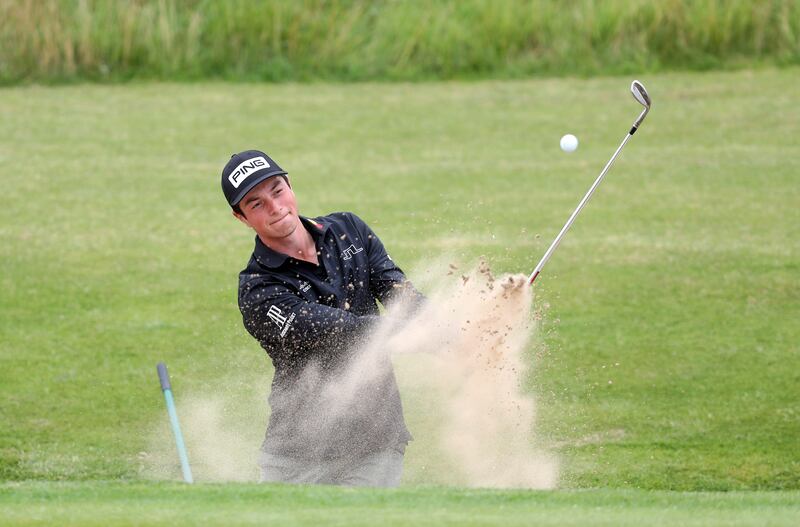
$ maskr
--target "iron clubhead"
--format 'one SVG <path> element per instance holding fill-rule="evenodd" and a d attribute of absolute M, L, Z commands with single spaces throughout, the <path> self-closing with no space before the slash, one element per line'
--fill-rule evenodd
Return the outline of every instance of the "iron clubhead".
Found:
<path fill-rule="evenodd" d="M 641 82 L 637 80 L 634 80 L 631 85 L 631 92 L 633 97 L 645 108 L 633 124 L 631 134 L 638 128 L 651 108 L 651 99 L 645 88 Z"/>
<path fill-rule="evenodd" d="M 634 97 L 638 102 L 644 106 L 649 109 L 651 105 L 651 100 L 645 88 L 641 82 L 637 80 L 634 80 L 631 85 L 631 91 Z"/>

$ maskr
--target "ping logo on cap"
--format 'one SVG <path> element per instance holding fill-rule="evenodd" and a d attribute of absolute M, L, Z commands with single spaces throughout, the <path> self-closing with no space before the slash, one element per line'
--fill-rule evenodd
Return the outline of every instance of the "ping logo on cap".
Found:
<path fill-rule="evenodd" d="M 236 168 L 228 177 L 229 180 L 234 188 L 238 188 L 242 182 L 251 174 L 261 169 L 270 167 L 270 165 L 262 155 L 258 157 L 252 158 L 240 164 Z"/>

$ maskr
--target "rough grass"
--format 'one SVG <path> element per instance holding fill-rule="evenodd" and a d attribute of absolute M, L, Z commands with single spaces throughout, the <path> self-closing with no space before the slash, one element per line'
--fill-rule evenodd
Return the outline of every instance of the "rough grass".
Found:
<path fill-rule="evenodd" d="M 139 478 L 149 451 L 148 431 L 166 419 L 154 367 L 162 359 L 170 366 L 178 401 L 192 390 L 223 390 L 234 401 L 256 390 L 264 397 L 271 371 L 264 353 L 243 330 L 236 306 L 236 277 L 252 249 L 251 235 L 230 216 L 219 189 L 219 171 L 232 151 L 263 147 L 291 173 L 303 212 L 314 214 L 353 209 L 374 226 L 398 262 L 411 271 L 444 254 L 467 265 L 484 253 L 497 271 L 529 272 L 621 139 L 639 109 L 628 93 L 629 78 L 462 83 L 327 85 L 135 84 L 124 86 L 19 87 L 0 90 L 0 288 L 0 477 L 11 480 Z M 797 69 L 757 72 L 652 75 L 642 78 L 654 98 L 653 110 L 537 282 L 537 306 L 545 311 L 540 336 L 531 350 L 531 388 L 540 400 L 540 442 L 563 457 L 563 486 L 693 490 L 798 489 L 800 485 L 798 382 L 800 378 L 798 259 L 800 233 Z M 424 413 L 427 394 L 403 392 L 415 441 L 408 450 L 405 484 L 450 483 L 447 472 L 436 470 L 435 442 Z M 255 450 L 264 427 L 265 409 L 241 417 Z M 557 149 L 560 135 L 576 133 L 582 144 L 572 156 Z"/>
<path fill-rule="evenodd" d="M 687 69 L 734 68 L 759 64 L 797 64 L 800 60 L 800 4 L 792 0 L 621 1 L 573 0 L 448 0 L 433 2 L 418 0 L 294 0 L 163 0 L 153 1 L 53 0 L 29 1 L 0 0 L 0 83 L 69 81 L 74 79 L 121 80 L 133 78 L 280 80 L 335 79 L 340 80 L 435 79 L 566 74 L 611 74 Z"/>

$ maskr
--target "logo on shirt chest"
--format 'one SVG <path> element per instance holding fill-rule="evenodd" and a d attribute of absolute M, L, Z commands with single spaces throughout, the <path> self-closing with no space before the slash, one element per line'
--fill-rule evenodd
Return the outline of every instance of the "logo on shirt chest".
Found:
<path fill-rule="evenodd" d="M 342 259 L 347 260 L 351 259 L 354 255 L 364 250 L 363 247 L 356 248 L 354 244 L 351 244 L 342 254 Z"/>
<path fill-rule="evenodd" d="M 274 305 L 271 305 L 266 315 L 281 329 L 280 336 L 283 338 L 290 328 L 295 317 L 295 313 L 290 313 L 288 317 L 284 315 L 281 309 Z"/>

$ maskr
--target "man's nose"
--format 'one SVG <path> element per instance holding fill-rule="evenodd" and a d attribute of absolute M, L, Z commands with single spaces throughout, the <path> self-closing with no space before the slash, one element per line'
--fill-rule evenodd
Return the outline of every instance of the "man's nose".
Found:
<path fill-rule="evenodd" d="M 267 210 L 270 215 L 272 215 L 280 211 L 281 207 L 277 204 L 275 200 L 270 199 L 266 199 L 266 204 Z"/>

